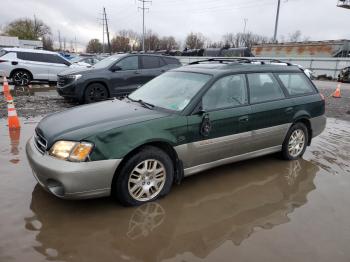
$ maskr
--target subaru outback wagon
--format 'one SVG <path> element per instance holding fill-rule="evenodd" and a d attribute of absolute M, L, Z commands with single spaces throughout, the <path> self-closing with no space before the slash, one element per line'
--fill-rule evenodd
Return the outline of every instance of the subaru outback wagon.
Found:
<path fill-rule="evenodd" d="M 246 60 L 207 60 L 169 71 L 152 80 L 123 100 L 114 100 L 81 106 L 45 117 L 37 126 L 34 135 L 26 144 L 26 152 L 35 177 L 41 186 L 58 197 L 71 199 L 99 197 L 112 195 L 124 205 L 137 205 L 154 200 L 169 193 L 173 183 L 178 183 L 185 177 L 221 165 L 273 153 L 280 152 L 284 159 L 293 160 L 302 156 L 314 137 L 320 134 L 325 128 L 325 101 L 314 85 L 298 67 L 288 64 L 275 64 Z"/>

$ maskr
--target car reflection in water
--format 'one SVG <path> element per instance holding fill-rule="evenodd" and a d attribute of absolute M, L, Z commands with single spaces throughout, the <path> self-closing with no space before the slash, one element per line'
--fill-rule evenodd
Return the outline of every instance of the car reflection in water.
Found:
<path fill-rule="evenodd" d="M 316 165 L 302 159 L 290 162 L 280 161 L 271 156 L 236 164 L 225 166 L 185 179 L 181 186 L 176 187 L 167 198 L 135 208 L 126 208 L 116 205 L 111 199 L 102 199 L 82 201 L 63 201 L 55 198 L 36 186 L 33 192 L 31 206 L 34 215 L 26 219 L 26 228 L 37 232 L 36 239 L 40 244 L 34 248 L 49 260 L 74 261 L 159 261 L 173 258 L 177 255 L 190 252 L 197 257 L 204 258 L 227 241 L 232 241 L 235 245 L 239 245 L 252 234 L 257 227 L 267 229 L 289 222 L 288 214 L 292 213 L 294 209 L 307 203 L 307 194 L 315 189 L 314 178 L 319 169 Z"/>

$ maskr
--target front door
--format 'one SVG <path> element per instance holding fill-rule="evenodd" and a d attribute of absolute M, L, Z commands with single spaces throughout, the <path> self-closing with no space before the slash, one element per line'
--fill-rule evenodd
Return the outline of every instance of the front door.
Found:
<path fill-rule="evenodd" d="M 204 164 L 246 153 L 247 152 L 250 139 L 249 124 L 249 116 L 251 109 L 248 103 L 248 98 L 245 75 L 230 75 L 222 78 L 215 82 L 202 98 L 202 113 L 194 115 L 188 117 L 189 137 L 193 142 L 187 145 L 187 149 L 189 153 L 183 167 L 188 168 Z"/>

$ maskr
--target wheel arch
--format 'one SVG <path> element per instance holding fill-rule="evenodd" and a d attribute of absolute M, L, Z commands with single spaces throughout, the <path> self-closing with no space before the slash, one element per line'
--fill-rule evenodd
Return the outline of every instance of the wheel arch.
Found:
<path fill-rule="evenodd" d="M 172 145 L 168 142 L 159 140 L 155 141 L 153 141 L 145 143 L 135 148 L 129 152 L 124 156 L 122 161 L 118 166 L 116 170 L 113 178 L 111 187 L 113 191 L 113 184 L 114 184 L 119 172 L 128 160 L 134 155 L 139 152 L 144 148 L 148 146 L 152 146 L 157 148 L 165 152 L 171 159 L 174 165 L 174 182 L 178 184 L 180 183 L 184 176 L 183 167 L 182 161 L 179 159 L 177 154 L 175 150 Z"/>

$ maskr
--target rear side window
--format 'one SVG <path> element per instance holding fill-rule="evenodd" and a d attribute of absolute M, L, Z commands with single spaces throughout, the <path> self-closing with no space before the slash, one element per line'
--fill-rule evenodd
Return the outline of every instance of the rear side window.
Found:
<path fill-rule="evenodd" d="M 313 87 L 306 77 L 305 75 L 299 73 L 296 73 L 292 74 L 278 74 L 279 79 L 280 79 L 290 95 L 297 95 L 314 93 L 315 91 Z"/>
<path fill-rule="evenodd" d="M 251 74 L 247 74 L 250 92 L 250 99 L 251 103 L 256 103 L 270 101 L 280 99 L 285 97 L 283 91 L 277 81 L 272 74 L 268 73 L 255 73 Z"/>
<path fill-rule="evenodd" d="M 159 57 L 151 56 L 141 56 L 141 60 L 143 69 L 149 69 L 158 68 L 164 65 L 164 63 Z"/>
<path fill-rule="evenodd" d="M 179 65 L 180 63 L 177 59 L 173 58 L 165 57 L 163 57 L 163 59 L 166 63 L 167 64 L 174 64 Z"/>

